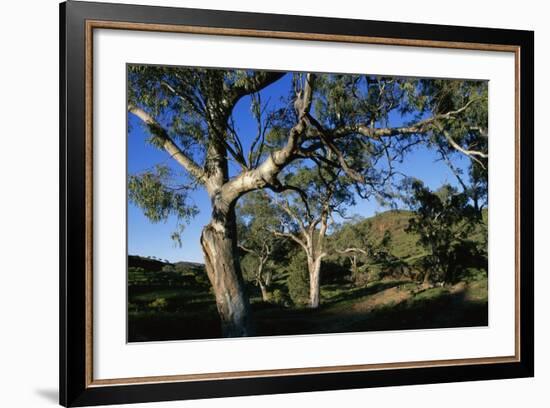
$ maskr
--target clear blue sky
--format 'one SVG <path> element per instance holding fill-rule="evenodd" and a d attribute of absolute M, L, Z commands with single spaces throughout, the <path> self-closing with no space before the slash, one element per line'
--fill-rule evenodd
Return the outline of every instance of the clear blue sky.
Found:
<path fill-rule="evenodd" d="M 128 201 L 128 253 L 133 255 L 154 256 L 174 262 L 181 261 L 203 262 L 203 257 L 199 242 L 201 230 L 209 222 L 211 209 L 208 197 L 204 189 L 200 188 L 191 193 L 191 198 L 200 211 L 186 227 L 181 237 L 182 247 L 176 247 L 170 236 L 175 229 L 176 222 L 175 218 L 170 218 L 166 222 L 152 223 L 144 216 L 142 210 Z M 167 154 L 146 142 L 148 135 L 135 116 L 128 114 L 130 124 L 128 137 L 127 162 L 129 175 L 138 173 L 156 164 L 163 163 L 169 165 L 177 171 L 182 171 Z M 456 179 L 445 163 L 438 161 L 434 152 L 424 148 L 418 148 L 406 156 L 403 164 L 396 166 L 399 170 L 408 175 L 423 180 L 428 187 L 435 189 L 445 183 L 456 185 Z M 246 151 L 250 140 L 247 135 L 255 135 L 256 125 L 250 112 L 250 98 L 243 98 L 235 108 L 234 115 L 236 125 Z M 290 87 L 290 74 L 262 91 L 262 100 L 267 101 L 270 97 L 272 103 L 277 103 L 280 97 L 286 96 Z M 348 208 L 348 215 L 357 215 L 368 217 L 386 209 L 379 206 L 375 199 L 368 201 L 358 198 L 356 206 Z M 457 167 L 463 168 L 467 167 L 467 160 L 455 154 L 453 161 Z M 402 120 L 398 115 L 390 117 L 390 125 L 395 126 L 401 124 Z M 231 173 L 235 172 L 237 168 L 231 168 Z"/>

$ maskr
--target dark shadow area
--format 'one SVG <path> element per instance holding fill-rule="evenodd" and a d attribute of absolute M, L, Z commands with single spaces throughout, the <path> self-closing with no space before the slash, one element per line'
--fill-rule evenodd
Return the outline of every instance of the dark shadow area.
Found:
<path fill-rule="evenodd" d="M 404 280 L 384 280 L 371 283 L 363 288 L 350 286 L 336 292 L 333 285 L 324 285 L 323 289 L 328 293 L 319 309 L 311 309 L 305 306 L 287 305 L 265 302 L 256 298 L 252 305 L 256 323 L 256 336 L 315 334 L 417 329 L 487 326 L 488 322 L 487 279 L 468 283 L 463 282 L 454 286 L 425 288 L 415 282 Z M 155 288 L 153 293 L 140 290 L 133 294 L 133 300 L 151 306 L 147 309 L 129 313 L 129 342 L 217 338 L 221 337 L 220 323 L 212 295 L 203 288 L 193 287 L 197 292 L 193 302 L 188 302 L 190 287 L 178 289 L 172 288 Z M 157 299 L 166 299 L 165 304 Z M 161 305 L 156 310 L 153 304 Z"/>
<path fill-rule="evenodd" d="M 338 303 L 344 301 L 349 302 L 360 299 L 365 297 L 385 290 L 390 288 L 400 286 L 410 281 L 394 280 L 396 281 L 383 281 L 375 282 L 365 287 L 354 288 L 351 285 L 349 291 L 344 291 L 337 295 L 332 297 L 325 305 L 330 304 Z"/>

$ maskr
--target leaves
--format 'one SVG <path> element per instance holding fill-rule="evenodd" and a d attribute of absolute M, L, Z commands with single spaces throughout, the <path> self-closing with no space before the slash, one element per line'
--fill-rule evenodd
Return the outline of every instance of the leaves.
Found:
<path fill-rule="evenodd" d="M 137 175 L 130 175 L 128 181 L 128 197 L 130 201 L 143 210 L 145 216 L 151 221 L 155 223 L 165 221 L 171 216 L 177 217 L 177 229 L 172 235 L 172 239 L 181 246 L 180 234 L 183 230 L 183 222 L 187 222 L 198 213 L 198 208 L 189 201 L 189 192 L 193 187 L 185 185 L 173 186 L 169 184 L 175 176 L 174 172 L 168 166 L 158 165 L 152 169 Z"/>
<path fill-rule="evenodd" d="M 473 256 L 474 245 L 470 243 L 470 237 L 476 226 L 482 221 L 477 210 L 472 206 L 466 193 L 460 193 L 453 187 L 449 185 L 443 185 L 436 192 L 431 191 L 418 181 L 413 181 L 410 186 L 412 195 L 410 203 L 415 212 L 409 223 L 407 231 L 417 233 L 419 237 L 419 244 L 430 252 L 424 259 L 426 269 L 436 272 L 442 281 L 451 281 L 455 278 L 454 272 L 458 266 L 456 263 L 457 253 L 469 250 L 470 256 Z M 464 252 L 459 258 L 464 258 Z"/>

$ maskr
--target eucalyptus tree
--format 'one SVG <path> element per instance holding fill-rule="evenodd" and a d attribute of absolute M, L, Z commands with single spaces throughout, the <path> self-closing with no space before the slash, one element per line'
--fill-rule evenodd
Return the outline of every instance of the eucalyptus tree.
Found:
<path fill-rule="evenodd" d="M 326 236 L 333 219 L 334 213 L 344 214 L 346 205 L 354 204 L 354 196 L 349 179 L 342 170 L 323 166 L 302 166 L 291 170 L 284 178 L 288 190 L 284 193 L 272 196 L 272 200 L 281 210 L 280 220 L 282 229 L 272 231 L 275 236 L 285 237 L 297 243 L 303 250 L 306 256 L 309 281 L 309 307 L 314 308 L 319 307 L 320 299 L 321 262 L 328 254 L 326 246 Z M 327 160 L 331 160 L 333 152 L 327 151 Z"/>
<path fill-rule="evenodd" d="M 468 245 L 477 219 L 477 211 L 469 201 L 467 193 L 459 193 L 456 188 L 449 185 L 444 185 L 434 192 L 424 186 L 422 182 L 416 180 L 411 183 L 412 196 L 410 202 L 414 215 L 409 221 L 407 231 L 416 233 L 419 237 L 419 244 L 429 252 L 423 259 L 425 269 L 424 280 L 426 284 L 435 279 L 447 283 L 452 283 L 456 277 L 457 268 L 466 263 L 461 257 L 472 257 L 476 254 L 467 252 L 474 250 L 475 245 Z"/>
<path fill-rule="evenodd" d="M 449 143 L 436 143 L 435 147 L 440 157 L 448 166 L 455 176 L 462 190 L 472 201 L 475 208 L 480 218 L 483 209 L 488 203 L 488 103 L 478 103 L 475 109 L 469 109 L 464 111 L 459 118 L 454 118 L 443 123 L 436 123 L 436 128 L 439 132 Z M 424 86 L 429 94 L 433 94 L 437 101 L 434 105 L 434 111 L 440 113 L 464 103 L 465 98 L 470 97 L 473 93 L 486 102 L 488 95 L 488 88 L 485 82 L 432 80 L 425 82 Z M 470 158 L 466 171 L 453 163 L 452 156 L 458 153 L 466 153 Z"/>
<path fill-rule="evenodd" d="M 281 238 L 273 234 L 272 231 L 280 228 L 280 222 L 277 209 L 265 194 L 254 192 L 244 196 L 237 208 L 239 248 L 252 260 L 253 280 L 260 289 L 263 301 L 269 301 L 269 290 L 276 267 L 275 262 L 283 260 L 285 249 L 288 249 Z"/>
<path fill-rule="evenodd" d="M 132 175 L 129 183 L 130 197 L 153 222 L 175 216 L 182 225 L 196 213 L 190 201 L 190 190 L 204 187 L 211 201 L 211 220 L 202 230 L 201 241 L 207 274 L 212 285 L 225 336 L 244 336 L 252 334 L 252 321 L 239 263 L 235 207 L 239 198 L 252 190 L 267 189 L 279 194 L 289 188 L 278 176 L 287 166 L 301 160 L 324 164 L 338 169 L 355 182 L 356 195 L 366 196 L 369 192 L 359 186 L 364 183 L 381 191 L 395 171 L 392 162 L 400 159 L 417 144 L 450 146 L 453 150 L 479 161 L 486 159 L 486 151 L 477 143 L 485 129 L 485 124 L 475 123 L 468 113 L 486 103 L 483 83 L 455 81 L 456 85 L 431 84 L 429 80 L 375 77 L 366 75 L 290 74 L 294 79 L 284 102 L 260 103 L 262 92 L 272 84 L 283 79 L 287 74 L 280 72 L 130 65 L 128 69 L 128 112 L 138 118 L 148 131 L 150 144 L 167 152 L 167 157 L 180 167 L 183 174 L 168 170 L 167 166 L 157 166 L 143 173 Z M 257 133 L 243 135 L 235 125 L 234 112 L 238 102 L 249 102 L 257 125 Z M 329 150 L 333 158 L 326 158 Z"/>
<path fill-rule="evenodd" d="M 382 237 L 378 239 L 373 236 L 371 224 L 368 220 L 354 219 L 343 224 L 333 236 L 331 243 L 334 252 L 349 259 L 351 270 L 351 275 L 354 281 L 357 282 L 360 274 L 361 265 L 369 263 L 375 263 L 387 260 L 389 256 L 389 249 L 391 245 L 391 236 L 390 232 L 386 230 Z"/>

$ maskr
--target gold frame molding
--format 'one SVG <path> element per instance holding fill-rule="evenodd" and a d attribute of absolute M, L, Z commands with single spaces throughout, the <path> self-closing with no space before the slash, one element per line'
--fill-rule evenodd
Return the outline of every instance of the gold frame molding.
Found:
<path fill-rule="evenodd" d="M 86 309 L 85 384 L 86 388 L 105 386 L 209 380 L 300 375 L 301 374 L 313 374 L 413 368 L 469 365 L 478 364 L 512 363 L 521 361 L 520 350 L 520 169 L 519 155 L 520 147 L 520 46 L 477 43 L 435 41 L 359 36 L 318 34 L 293 32 L 219 28 L 182 25 L 171 25 L 95 20 L 87 20 L 85 30 L 86 53 L 85 94 L 86 99 L 85 166 L 85 195 L 86 199 L 85 216 L 85 267 Z M 108 379 L 93 379 L 93 372 L 93 33 L 94 29 L 108 29 L 229 36 L 303 40 L 419 47 L 505 52 L 513 52 L 515 57 L 515 352 L 514 356 L 490 357 L 386 363 L 261 370 L 144 377 L 135 377 Z"/>

